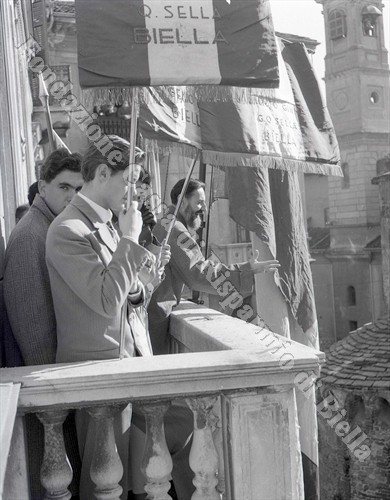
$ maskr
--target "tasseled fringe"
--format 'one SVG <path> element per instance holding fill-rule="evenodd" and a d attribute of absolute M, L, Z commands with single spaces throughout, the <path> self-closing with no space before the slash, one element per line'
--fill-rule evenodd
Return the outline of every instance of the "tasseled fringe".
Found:
<path fill-rule="evenodd" d="M 166 97 L 169 101 L 174 102 L 177 100 L 183 100 L 190 103 L 194 100 L 206 102 L 231 102 L 252 104 L 258 102 L 259 99 L 266 97 L 271 98 L 275 98 L 275 90 L 272 88 L 251 88 L 237 87 L 218 85 L 196 85 L 198 86 L 175 87 L 165 86 L 155 87 L 157 91 L 163 98 Z M 146 102 L 152 98 L 149 93 L 142 93 Z"/>
<path fill-rule="evenodd" d="M 197 86 L 176 87 L 168 86 L 161 86 L 153 87 L 160 97 L 168 102 L 174 102 L 183 101 L 192 103 L 194 100 L 206 102 L 231 102 L 251 104 L 255 104 L 264 98 L 275 98 L 275 90 L 271 88 L 250 88 L 210 85 L 199 85 Z M 133 92 L 132 87 L 124 88 L 95 88 L 83 89 L 81 93 L 81 100 L 83 105 L 88 109 L 105 104 L 115 104 L 120 105 L 125 101 L 131 103 Z M 139 87 L 139 99 L 148 104 L 154 101 L 153 93 L 149 91 L 149 87 Z"/>
<path fill-rule="evenodd" d="M 143 138 L 142 146 L 145 151 L 155 153 L 157 150 L 160 155 L 166 155 L 170 154 L 174 152 L 178 152 L 179 154 L 188 158 L 195 158 L 197 150 L 196 147 L 188 144 L 176 142 L 171 142 L 160 140 L 153 139 Z"/>
<path fill-rule="evenodd" d="M 202 158 L 203 162 L 217 167 L 235 167 L 240 166 L 268 168 L 289 171 L 296 171 L 306 173 L 311 173 L 325 175 L 344 176 L 340 166 L 336 164 L 322 163 L 318 162 L 289 159 L 278 157 L 235 153 L 231 153 L 211 151 L 202 151 Z"/>
<path fill-rule="evenodd" d="M 286 171 L 307 173 L 324 175 L 343 176 L 340 165 L 335 164 L 289 159 L 278 157 L 239 153 L 231 153 L 202 150 L 202 161 L 207 164 L 217 167 L 235 167 L 239 166 L 277 169 Z M 146 152 L 157 152 L 160 154 L 165 155 L 176 152 L 188 158 L 194 158 L 196 155 L 197 147 L 183 143 L 144 138 L 142 146 Z"/>

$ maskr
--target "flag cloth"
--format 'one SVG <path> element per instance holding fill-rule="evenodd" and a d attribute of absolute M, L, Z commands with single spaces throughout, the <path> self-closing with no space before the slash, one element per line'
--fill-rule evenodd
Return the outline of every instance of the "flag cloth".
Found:
<path fill-rule="evenodd" d="M 197 102 L 191 94 L 187 96 L 186 87 L 177 87 L 171 86 L 166 89 L 163 94 L 159 88 L 144 88 L 144 94 L 148 93 L 149 97 L 140 102 L 139 125 L 139 130 L 143 140 L 143 146 L 145 150 L 150 151 L 156 150 L 156 145 L 160 150 L 165 146 L 170 149 L 175 145 L 190 157 L 194 155 L 195 149 L 183 148 L 183 145 L 201 149 L 201 143 L 200 120 Z"/>
<path fill-rule="evenodd" d="M 235 97 L 222 102 L 207 102 L 201 99 L 195 100 L 192 91 L 187 87 L 169 87 L 153 89 L 144 89 L 143 95 L 149 93 L 149 98 L 141 102 L 140 117 L 140 129 L 144 137 L 158 142 L 163 147 L 168 144 L 189 145 L 202 149 L 204 162 L 216 166 L 239 166 L 262 167 L 322 174 L 341 175 L 339 146 L 331 120 L 320 91 L 319 86 L 305 48 L 303 44 L 296 43 L 283 46 L 279 52 L 280 84 L 279 89 L 258 89 L 248 98 L 244 98 L 239 102 L 237 89 L 231 89 Z M 185 149 L 184 154 L 191 156 L 195 153 Z"/>
<path fill-rule="evenodd" d="M 291 339 L 318 350 L 318 333 L 314 293 L 303 210 L 301 200 L 298 173 L 271 169 L 237 167 L 225 169 L 228 196 L 230 207 L 230 215 L 238 224 L 255 233 L 269 248 L 273 258 L 278 259 L 281 265 L 279 270 L 281 290 L 291 312 L 290 324 Z M 305 500 L 315 500 L 319 499 L 318 486 L 318 446 L 315 398 L 314 390 L 310 389 L 303 394 L 297 389 L 296 393 L 304 478 Z M 295 321 L 301 328 L 294 328 Z"/>
<path fill-rule="evenodd" d="M 280 170 L 238 166 L 225 169 L 231 217 L 240 225 L 253 232 L 267 245 L 273 257 L 279 260 L 281 267 L 279 271 L 280 279 L 280 287 L 290 310 L 290 330 L 292 339 L 315 349 L 319 347 L 314 291 L 310 266 L 310 259 L 298 175 L 294 169 Z M 339 162 L 339 153 L 331 121 L 321 98 L 317 81 L 307 57 L 305 49 L 299 44 L 289 44 L 283 50 L 283 57 L 291 86 L 306 158 L 309 164 L 333 163 Z M 318 442 L 315 391 L 312 387 L 304 393 L 297 388 L 296 393 L 304 478 L 305 500 L 319 500 L 318 459 Z M 249 127 L 245 130 L 251 134 Z"/>
<path fill-rule="evenodd" d="M 270 8 L 268 0 L 170 0 L 169 4 L 160 0 L 76 0 L 76 17 L 78 48 L 79 80 L 82 88 L 175 85 L 207 85 L 213 85 L 248 87 L 274 87 L 278 85 L 278 73 L 275 36 Z"/>
<path fill-rule="evenodd" d="M 304 45 L 299 43 L 292 43 L 285 46 L 279 56 L 280 85 L 278 89 L 267 90 L 259 89 L 251 95 L 250 102 L 198 102 L 201 126 L 203 158 L 205 162 L 217 166 L 244 166 L 276 168 L 314 173 L 341 175 L 339 150 L 335 132 Z"/>

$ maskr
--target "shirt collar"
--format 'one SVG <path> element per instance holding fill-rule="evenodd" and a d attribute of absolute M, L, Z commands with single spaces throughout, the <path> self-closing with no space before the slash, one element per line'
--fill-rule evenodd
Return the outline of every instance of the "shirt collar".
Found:
<path fill-rule="evenodd" d="M 113 215 L 111 210 L 107 209 L 104 208 L 80 192 L 79 191 L 78 195 L 91 206 L 91 207 L 98 215 L 101 219 L 103 223 L 107 223 L 107 222 L 111 221 Z"/>
<path fill-rule="evenodd" d="M 37 209 L 51 222 L 55 219 L 55 215 L 50 209 L 46 202 L 39 193 L 35 196 L 32 206 Z"/>

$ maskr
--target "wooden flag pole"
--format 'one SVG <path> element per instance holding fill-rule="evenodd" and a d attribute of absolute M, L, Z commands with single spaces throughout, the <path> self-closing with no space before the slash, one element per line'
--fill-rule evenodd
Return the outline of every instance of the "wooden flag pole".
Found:
<path fill-rule="evenodd" d="M 129 175 L 128 177 L 129 181 L 128 185 L 127 202 L 127 209 L 128 209 L 133 199 L 133 195 L 135 190 L 133 179 L 133 169 L 135 162 L 135 152 L 137 132 L 137 126 L 139 110 L 138 99 L 138 87 L 133 87 L 132 90 L 131 115 L 130 134 L 129 168 Z"/>
<path fill-rule="evenodd" d="M 39 92 L 39 97 L 41 102 L 44 109 L 46 120 L 48 137 L 50 146 L 51 152 L 56 149 L 55 145 L 53 129 L 49 106 L 49 94 L 46 87 L 43 77 L 42 72 L 38 72 Z"/>
<path fill-rule="evenodd" d="M 135 152 L 137 132 L 138 108 L 138 87 L 133 87 L 132 90 L 131 115 L 130 134 L 129 165 L 127 198 L 127 210 L 128 210 L 133 200 L 133 195 L 135 191 L 135 186 L 133 181 L 133 177 L 135 158 Z M 124 359 L 125 347 L 125 329 L 127 317 L 127 299 L 121 309 L 120 332 L 119 357 L 120 359 Z"/>
<path fill-rule="evenodd" d="M 172 220 L 170 221 L 167 232 L 167 235 L 165 239 L 166 243 L 169 243 L 170 236 L 179 211 L 181 205 L 187 189 L 191 176 L 200 153 L 198 149 L 196 155 L 188 172 L 182 189 L 177 203 L 175 209 Z"/>

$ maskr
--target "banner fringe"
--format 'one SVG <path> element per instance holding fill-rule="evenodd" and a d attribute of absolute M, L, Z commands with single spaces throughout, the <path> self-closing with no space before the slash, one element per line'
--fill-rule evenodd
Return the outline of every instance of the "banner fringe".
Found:
<path fill-rule="evenodd" d="M 202 151 L 202 161 L 205 163 L 215 167 L 235 167 L 242 166 L 252 168 L 268 168 L 294 172 L 300 172 L 313 174 L 339 176 L 343 177 L 342 168 L 337 164 L 318 162 L 259 155 L 219 152 L 211 151 Z M 196 155 L 197 147 L 182 143 L 165 141 L 153 139 L 143 138 L 143 147 L 146 152 L 153 152 L 157 149 L 160 154 L 168 154 L 175 151 L 184 156 L 193 159 Z"/>
<path fill-rule="evenodd" d="M 167 155 L 176 152 L 188 158 L 195 158 L 197 150 L 196 147 L 188 144 L 175 142 L 171 142 L 160 140 L 145 138 L 143 139 L 142 147 L 146 153 L 158 151 L 159 154 Z"/>
<path fill-rule="evenodd" d="M 216 167 L 235 167 L 239 166 L 267 168 L 283 170 L 287 171 L 319 174 L 324 175 L 343 176 L 341 168 L 338 164 L 331 164 L 327 163 L 302 160 L 289 159 L 278 157 L 259 155 L 231 153 L 208 151 L 202 151 L 203 162 Z"/>
<path fill-rule="evenodd" d="M 235 87 L 216 85 L 199 85 L 197 86 L 184 86 L 180 87 L 164 86 L 151 87 L 156 90 L 160 98 L 168 102 L 176 102 L 181 101 L 193 103 L 195 100 L 206 102 L 232 102 L 246 104 L 255 104 L 261 99 L 275 99 L 275 89 L 271 88 L 253 88 Z M 95 106 L 100 106 L 104 104 L 112 104 L 121 105 L 125 101 L 131 103 L 132 95 L 132 87 L 125 88 L 119 87 L 106 88 L 94 88 L 82 89 L 81 96 L 81 102 L 87 109 L 91 110 Z M 148 104 L 155 102 L 154 94 L 149 91 L 149 87 L 139 87 L 139 99 Z"/>
<path fill-rule="evenodd" d="M 252 168 L 268 168 L 294 172 L 299 172 L 322 175 L 343 176 L 342 170 L 339 165 L 320 162 L 290 159 L 269 156 L 209 151 L 202 151 L 202 161 L 205 163 L 215 167 L 235 167 L 242 166 Z M 143 147 L 146 152 L 155 152 L 156 150 L 161 154 L 169 154 L 173 152 L 177 152 L 188 158 L 194 158 L 196 155 L 197 147 L 187 144 L 153 139 L 143 138 Z"/>

